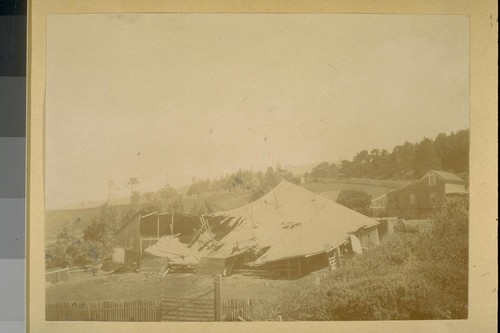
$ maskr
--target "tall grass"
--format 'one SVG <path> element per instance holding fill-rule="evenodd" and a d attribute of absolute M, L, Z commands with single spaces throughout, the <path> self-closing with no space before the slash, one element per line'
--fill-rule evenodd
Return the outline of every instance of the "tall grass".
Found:
<path fill-rule="evenodd" d="M 335 271 L 322 280 L 319 288 L 310 288 L 281 297 L 266 305 L 268 313 L 273 316 L 280 315 L 286 320 L 408 320 L 433 319 L 466 319 L 468 314 L 468 201 L 464 198 L 458 198 L 449 202 L 447 210 L 438 215 L 431 232 L 419 234 L 396 234 L 387 242 L 354 258 L 342 268 Z"/>

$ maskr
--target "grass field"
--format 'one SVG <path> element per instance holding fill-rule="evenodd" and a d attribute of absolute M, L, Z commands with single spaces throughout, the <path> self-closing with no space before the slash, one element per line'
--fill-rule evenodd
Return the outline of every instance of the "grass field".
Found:
<path fill-rule="evenodd" d="M 368 180 L 352 179 L 354 180 L 339 181 L 317 182 L 303 185 L 303 187 L 313 192 L 318 193 L 330 191 L 354 190 L 365 192 L 375 198 L 391 191 L 397 188 L 408 184 L 408 181 L 379 180 Z"/>
<path fill-rule="evenodd" d="M 92 277 L 86 277 L 76 280 L 66 281 L 46 287 L 46 302 L 63 302 L 72 301 L 79 302 L 103 300 L 126 300 L 143 299 L 160 300 L 163 294 L 174 297 L 194 297 L 213 288 L 214 277 L 206 275 L 198 275 L 190 273 L 173 273 L 163 277 L 156 275 L 147 276 L 136 273 L 125 273 L 121 274 L 99 275 Z M 317 272 L 296 280 L 275 280 L 237 274 L 223 278 L 222 290 L 224 299 L 233 298 L 253 298 L 264 299 L 279 296 L 283 293 L 288 293 L 295 290 L 301 290 L 305 288 L 314 288 L 314 282 L 317 275 L 323 273 Z"/>

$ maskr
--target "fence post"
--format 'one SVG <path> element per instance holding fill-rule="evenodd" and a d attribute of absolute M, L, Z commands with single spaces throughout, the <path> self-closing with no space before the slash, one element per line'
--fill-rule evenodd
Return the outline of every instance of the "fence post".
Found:
<path fill-rule="evenodd" d="M 215 279 L 214 286 L 214 297 L 215 307 L 214 305 L 215 311 L 215 318 L 214 318 L 216 322 L 222 321 L 222 292 L 221 288 L 222 282 L 222 275 L 218 274 Z"/>

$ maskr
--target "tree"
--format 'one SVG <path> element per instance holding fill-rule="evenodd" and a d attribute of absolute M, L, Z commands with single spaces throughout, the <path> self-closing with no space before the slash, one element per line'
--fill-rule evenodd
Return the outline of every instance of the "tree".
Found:
<path fill-rule="evenodd" d="M 93 217 L 90 224 L 83 230 L 83 241 L 94 241 L 102 244 L 102 257 L 111 255 L 114 245 L 114 233 L 119 229 L 119 223 L 116 212 L 108 205 L 104 204 L 101 208 L 99 214 Z"/>
<path fill-rule="evenodd" d="M 429 171 L 433 169 L 441 170 L 441 162 L 434 148 L 433 141 L 425 137 L 417 146 L 415 151 L 414 164 L 414 172 L 417 177 L 421 177 Z"/>
<path fill-rule="evenodd" d="M 361 191 L 351 190 L 342 190 L 339 195 L 336 202 L 346 207 L 359 212 L 366 215 L 370 215 L 369 212 L 369 208 L 371 201 L 371 196 L 365 192 Z"/>
<path fill-rule="evenodd" d="M 122 212 L 120 220 L 118 227 L 120 227 L 127 223 L 137 212 L 133 207 L 129 207 L 125 212 Z"/>
<path fill-rule="evenodd" d="M 138 178 L 134 178 L 129 178 L 129 180 L 127 184 L 130 186 L 130 202 L 132 205 L 132 199 L 134 191 L 136 187 L 139 183 L 139 182 Z"/>
<path fill-rule="evenodd" d="M 212 199 L 208 199 L 202 200 L 200 199 L 196 201 L 191 209 L 191 214 L 195 215 L 210 214 L 220 210 L 220 206 L 217 201 L 216 201 Z"/>
<path fill-rule="evenodd" d="M 177 198 L 179 195 L 176 189 L 167 184 L 159 191 L 159 195 L 162 200 L 166 201 L 170 199 Z"/>
<path fill-rule="evenodd" d="M 392 159 L 395 170 L 393 176 L 395 178 L 403 178 L 401 179 L 413 178 L 414 174 L 415 149 L 415 145 L 406 141 L 403 145 L 397 146 L 393 149 L 392 155 Z"/>
<path fill-rule="evenodd" d="M 108 184 L 108 194 L 107 203 L 110 204 L 112 199 L 116 192 L 117 188 L 114 181 L 109 181 Z"/>
<path fill-rule="evenodd" d="M 53 268 L 58 267 L 64 268 L 65 267 L 70 267 L 76 265 L 81 265 L 86 263 L 86 258 L 83 252 L 82 241 L 71 233 L 68 228 L 64 228 L 61 232 L 58 233 L 54 249 L 52 253 L 50 262 L 49 262 L 48 266 Z"/>
<path fill-rule="evenodd" d="M 145 199 L 147 205 L 146 210 L 150 212 L 156 211 L 160 211 L 162 207 L 160 198 L 158 193 L 152 192 L 147 192 L 143 194 L 143 198 Z"/>
<path fill-rule="evenodd" d="M 174 202 L 170 204 L 169 209 L 172 213 L 184 213 L 184 203 L 183 196 L 181 195 L 177 197 L 177 198 Z"/>
<path fill-rule="evenodd" d="M 130 204 L 131 205 L 135 205 L 139 203 L 141 199 L 141 195 L 139 191 L 134 191 L 131 193 Z"/>
<path fill-rule="evenodd" d="M 313 168 L 310 174 L 312 178 L 333 178 L 337 177 L 339 169 L 336 164 L 333 163 L 331 164 L 327 162 L 323 162 Z"/>

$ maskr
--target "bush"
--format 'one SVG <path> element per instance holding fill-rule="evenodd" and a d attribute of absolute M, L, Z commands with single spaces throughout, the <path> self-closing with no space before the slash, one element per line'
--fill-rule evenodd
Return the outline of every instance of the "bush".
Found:
<path fill-rule="evenodd" d="M 365 192 L 361 191 L 351 190 L 342 190 L 339 195 L 336 202 L 346 207 L 368 216 L 372 216 L 372 212 L 369 208 L 371 201 L 371 196 Z"/>
<path fill-rule="evenodd" d="M 300 292 L 287 295 L 275 300 L 270 307 L 274 309 L 273 315 L 279 314 L 286 320 L 410 320 L 433 319 L 465 319 L 468 315 L 468 202 L 466 198 L 455 198 L 448 204 L 448 208 L 437 217 L 434 227 L 430 233 L 396 234 L 389 241 L 354 258 L 326 278 L 318 290 L 307 289 Z"/>

